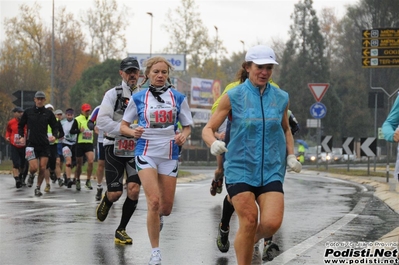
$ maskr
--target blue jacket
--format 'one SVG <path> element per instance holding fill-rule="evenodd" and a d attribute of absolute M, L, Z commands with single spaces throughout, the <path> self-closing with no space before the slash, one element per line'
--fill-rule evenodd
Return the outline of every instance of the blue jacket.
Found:
<path fill-rule="evenodd" d="M 382 132 L 384 136 L 385 140 L 389 141 L 390 142 L 394 142 L 393 136 L 395 131 L 399 125 L 399 96 L 398 96 L 395 101 L 393 106 L 387 118 L 383 124 L 382 127 Z"/>
<path fill-rule="evenodd" d="M 245 183 L 255 187 L 264 186 L 273 181 L 279 181 L 283 183 L 286 170 L 286 142 L 284 130 L 281 125 L 283 116 L 289 100 L 288 93 L 268 83 L 263 95 L 260 95 L 259 88 L 253 86 L 248 78 L 244 83 L 227 92 L 231 103 L 232 113 L 230 140 L 228 147 L 228 151 L 225 155 L 226 160 L 224 164 L 226 181 L 227 184 L 240 183 Z"/>

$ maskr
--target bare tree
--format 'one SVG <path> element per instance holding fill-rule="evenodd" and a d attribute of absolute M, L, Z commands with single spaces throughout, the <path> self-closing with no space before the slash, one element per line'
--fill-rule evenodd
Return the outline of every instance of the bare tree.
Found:
<path fill-rule="evenodd" d="M 164 52 L 186 54 L 190 71 L 193 75 L 201 75 L 201 68 L 213 55 L 217 56 L 215 62 L 224 55 L 225 50 L 220 39 L 211 39 L 208 34 L 208 29 L 204 26 L 194 0 L 181 0 L 181 5 L 175 10 L 173 12 L 169 9 L 167 16 L 167 22 L 165 26 L 166 31 L 170 34 L 169 43 Z"/>
<path fill-rule="evenodd" d="M 113 58 L 119 58 L 123 56 L 122 54 L 126 47 L 125 29 L 128 27 L 128 15 L 129 15 L 127 7 L 123 6 L 119 10 L 116 0 L 94 0 L 94 8 L 88 10 L 85 17 L 82 17 L 82 22 L 88 27 L 90 38 L 90 46 L 89 44 L 90 54 L 94 57 L 98 57 L 100 61 Z"/>

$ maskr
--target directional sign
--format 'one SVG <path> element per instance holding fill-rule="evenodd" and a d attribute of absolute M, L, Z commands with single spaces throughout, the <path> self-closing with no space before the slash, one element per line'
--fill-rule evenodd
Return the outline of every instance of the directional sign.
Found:
<path fill-rule="evenodd" d="M 362 30 L 362 68 L 378 68 L 395 67 L 399 67 L 399 29 L 391 28 L 384 28 L 380 29 Z"/>
<path fill-rule="evenodd" d="M 361 147 L 360 145 L 361 151 L 361 156 L 373 157 L 376 156 L 376 138 L 374 137 L 370 137 L 366 138 L 361 138 Z"/>
<path fill-rule="evenodd" d="M 343 154 L 353 155 L 354 153 L 354 137 L 349 137 L 345 138 L 346 137 L 342 138 L 342 142 L 343 142 L 342 146 L 343 150 Z"/>
<path fill-rule="evenodd" d="M 379 47 L 384 48 L 392 48 L 399 47 L 399 37 L 396 39 L 366 39 L 362 41 L 362 44 L 364 48 L 375 48 Z"/>
<path fill-rule="evenodd" d="M 310 109 L 310 112 L 313 118 L 318 119 L 324 118 L 327 112 L 327 109 L 325 105 L 320 102 L 317 102 L 312 105 Z"/>
<path fill-rule="evenodd" d="M 399 58 L 378 58 L 368 57 L 366 58 L 362 58 L 362 66 L 365 68 L 374 68 L 379 67 L 377 68 L 386 67 L 399 67 Z"/>
<path fill-rule="evenodd" d="M 308 86 L 310 90 L 317 102 L 320 102 L 322 98 L 326 92 L 329 87 L 329 84 L 327 83 L 309 83 Z"/>
<path fill-rule="evenodd" d="M 377 49 L 371 48 L 373 49 L 367 48 L 363 48 L 362 51 L 362 55 L 365 57 L 399 57 L 399 48 L 383 48 Z"/>
<path fill-rule="evenodd" d="M 35 104 L 33 99 L 36 92 L 37 91 L 29 91 L 19 90 L 13 93 L 13 94 L 17 99 L 13 101 L 13 104 L 20 107 L 25 108 L 33 107 Z"/>
<path fill-rule="evenodd" d="M 398 37 L 399 39 L 399 29 L 387 28 L 380 28 L 382 29 L 363 30 L 362 29 L 362 34 L 363 38 L 377 38 L 382 37 L 380 38 L 394 37 Z"/>
<path fill-rule="evenodd" d="M 332 147 L 332 136 L 322 136 L 321 139 L 321 151 L 324 152 L 331 153 Z"/>

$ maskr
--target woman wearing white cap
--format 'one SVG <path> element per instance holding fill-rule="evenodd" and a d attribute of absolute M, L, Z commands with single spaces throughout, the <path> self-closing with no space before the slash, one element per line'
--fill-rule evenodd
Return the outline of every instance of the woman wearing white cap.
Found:
<path fill-rule="evenodd" d="M 286 92 L 270 84 L 269 80 L 272 74 L 273 68 L 277 64 L 274 51 L 267 46 L 260 45 L 250 48 L 247 52 L 243 66 L 248 74 L 248 78 L 245 82 L 230 90 L 221 99 L 218 107 L 203 130 L 202 136 L 207 145 L 211 147 L 211 153 L 216 156 L 225 152 L 225 174 L 227 190 L 239 218 L 239 226 L 234 243 L 238 265 L 251 264 L 254 243 L 260 239 L 272 236 L 279 228 L 282 222 L 284 209 L 283 184 L 287 165 L 296 172 L 300 172 L 302 166 L 296 159 L 294 152 L 294 140 L 289 126 L 288 115 L 289 96 Z M 225 143 L 216 139 L 214 133 L 229 115 L 231 119 L 231 126 L 229 148 L 230 153 L 225 146 Z M 258 206 L 260 213 L 258 218 Z"/>

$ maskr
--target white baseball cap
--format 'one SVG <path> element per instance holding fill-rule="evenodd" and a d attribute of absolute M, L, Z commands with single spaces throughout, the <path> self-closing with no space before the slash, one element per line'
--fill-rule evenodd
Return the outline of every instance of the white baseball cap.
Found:
<path fill-rule="evenodd" d="M 278 65 L 279 64 L 275 61 L 276 57 L 274 51 L 270 47 L 263 45 L 258 45 L 250 48 L 247 52 L 245 57 L 245 61 L 248 62 L 252 62 L 258 65 L 270 64 L 274 64 Z"/>
<path fill-rule="evenodd" d="M 51 108 L 54 110 L 54 109 L 53 105 L 49 104 L 46 104 L 45 107 L 46 109 Z"/>

